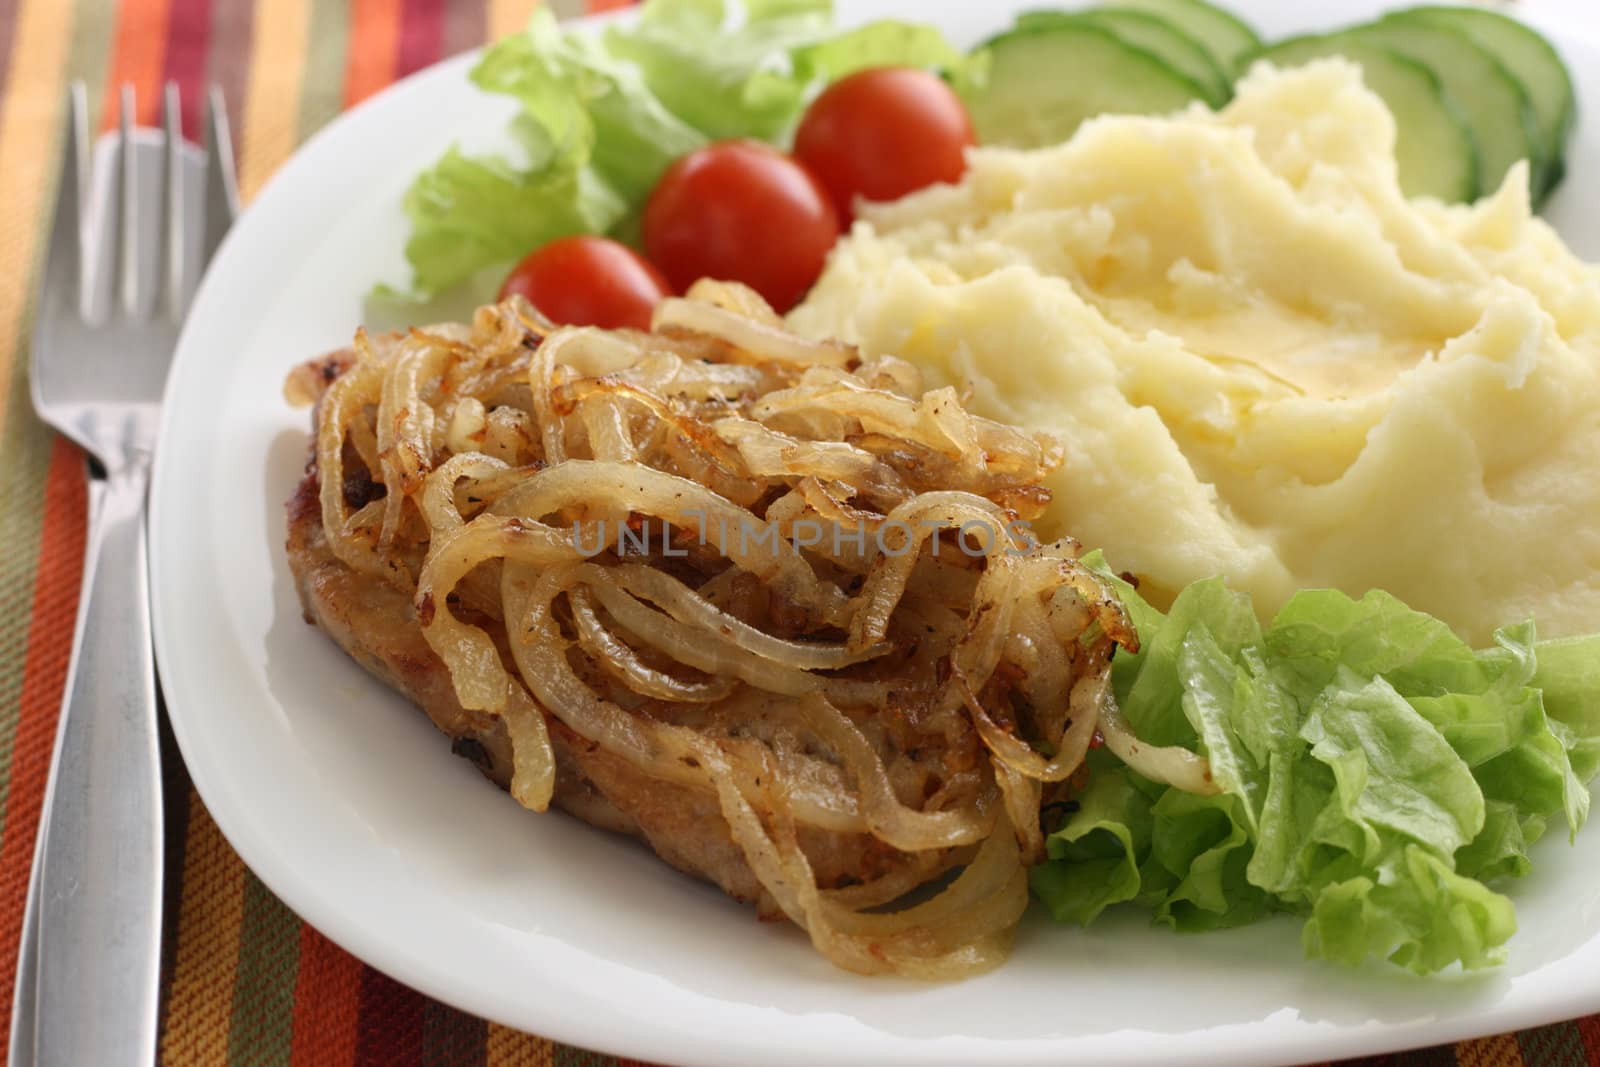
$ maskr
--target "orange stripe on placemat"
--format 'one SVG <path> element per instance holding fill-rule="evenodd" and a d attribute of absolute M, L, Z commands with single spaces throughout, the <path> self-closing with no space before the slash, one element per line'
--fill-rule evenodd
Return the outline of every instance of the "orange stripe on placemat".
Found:
<path fill-rule="evenodd" d="M 171 0 L 122 0 L 119 7 L 110 78 L 106 80 L 101 115 L 101 130 L 114 130 L 119 122 L 119 93 L 123 84 L 133 84 L 137 95 L 138 122 L 148 125 L 156 124 L 159 113 L 160 88 L 165 62 L 166 41 Z"/>
<path fill-rule="evenodd" d="M 348 107 L 358 103 L 389 84 L 395 77 L 401 21 L 401 0 L 352 0 L 350 11 L 350 31 L 345 82 L 344 105 Z"/>
<path fill-rule="evenodd" d="M 169 0 L 168 29 L 165 47 L 163 82 L 170 81 L 178 85 L 183 103 L 183 128 L 189 139 L 198 140 L 203 109 L 201 103 L 205 82 L 213 13 L 213 0 Z"/>
<path fill-rule="evenodd" d="M 304 922 L 301 927 L 299 965 L 294 1000 L 294 1015 L 290 1062 L 291 1067 L 348 1067 L 356 1062 L 358 1010 L 362 963 Z"/>
<path fill-rule="evenodd" d="M 554 1048 L 552 1042 L 498 1024 L 490 1023 L 486 1045 L 485 1067 L 554 1067 Z"/>
<path fill-rule="evenodd" d="M 22 283 L 30 277 L 42 224 L 54 200 L 50 183 L 57 167 L 56 140 L 65 96 L 61 87 L 71 33 L 72 5 L 58 0 L 27 0 L 12 30 L 12 53 L 0 95 L 0 403 L 0 413 L 8 409 L 14 361 L 26 303 L 31 297 L 31 286 Z"/>
<path fill-rule="evenodd" d="M 182 879 L 182 889 L 173 977 L 161 1041 L 161 1059 L 168 1063 L 224 1062 L 227 1055 L 243 913 L 245 869 L 202 804 L 197 792 L 191 795 Z"/>
<path fill-rule="evenodd" d="M 240 192 L 248 202 L 270 176 L 291 154 L 296 144 L 299 113 L 309 39 L 310 0 L 259 0 L 250 56 L 248 85 L 240 147 Z"/>
<path fill-rule="evenodd" d="M 517 32 L 524 28 L 534 12 L 539 6 L 539 0 L 487 0 L 487 38 L 493 40 Z"/>
<path fill-rule="evenodd" d="M 1471 1041 L 1461 1042 L 1455 1046 L 1455 1056 L 1460 1067 L 1524 1067 L 1525 1060 L 1514 1034 L 1503 1034 Z"/>
<path fill-rule="evenodd" d="M 32 600 L 32 609 L 5 813 L 5 832 L 0 841 L 0 1033 L 9 1033 L 15 972 L 26 892 L 71 647 L 83 568 L 86 507 L 83 458 L 76 447 L 59 438 L 54 442 L 46 482 L 39 558 Z"/>

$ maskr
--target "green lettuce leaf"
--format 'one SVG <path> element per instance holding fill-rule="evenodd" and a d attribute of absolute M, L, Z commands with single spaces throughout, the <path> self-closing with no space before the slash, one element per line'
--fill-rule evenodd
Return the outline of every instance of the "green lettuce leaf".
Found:
<path fill-rule="evenodd" d="M 626 218 L 674 158 L 707 142 L 704 136 L 668 111 L 648 89 L 638 71 L 609 57 L 592 36 L 564 32 L 548 10 L 539 10 L 523 33 L 507 37 L 487 51 L 470 76 L 481 89 L 514 97 L 522 109 L 509 131 L 523 158 L 466 156 L 454 148 L 415 179 L 403 202 L 411 230 L 406 247 L 414 294 L 425 298 L 471 278 L 490 266 L 510 263 L 543 243 L 570 234 L 609 232 Z"/>
<path fill-rule="evenodd" d="M 831 0 L 646 0 L 632 21 L 614 24 L 602 33 L 562 28 L 548 10 L 537 11 L 524 32 L 505 38 L 487 51 L 470 75 L 479 89 L 515 99 L 520 110 L 508 133 L 514 153 L 475 159 L 454 148 L 416 179 L 403 204 L 411 228 L 405 252 L 412 271 L 411 299 L 424 299 L 508 265 L 548 240 L 576 233 L 608 233 L 628 241 L 636 234 L 643 203 L 671 162 L 712 140 L 746 137 L 784 144 L 807 103 L 829 82 L 866 66 L 907 65 L 957 72 L 965 59 L 934 27 L 888 20 L 841 32 L 833 28 Z"/>
<path fill-rule="evenodd" d="M 711 139 L 750 137 L 771 141 L 784 132 L 803 104 L 806 85 L 796 75 L 792 52 L 819 44 L 831 32 L 831 4 L 826 0 L 752 0 L 744 5 L 744 19 L 737 29 L 728 28 L 732 12 L 718 0 L 657 0 L 644 6 L 636 25 L 610 28 L 605 35 L 605 48 L 613 56 L 633 63 L 651 92 L 675 114 Z"/>
<path fill-rule="evenodd" d="M 1222 579 L 1211 579 L 1190 585 L 1178 596 L 1166 617 L 1148 638 L 1141 630 L 1141 651 L 1121 667 L 1122 680 L 1127 682 L 1125 693 L 1120 686 L 1118 694 L 1124 714 L 1141 738 L 1153 745 L 1193 744 L 1198 734 L 1187 715 L 1183 703 L 1184 688 L 1179 664 L 1185 636 L 1200 621 L 1221 650 L 1230 655 L 1259 642 L 1261 630 L 1247 597 L 1227 589 Z"/>
<path fill-rule="evenodd" d="M 1198 623 L 1182 638 L 1178 662 L 1178 679 L 1181 685 L 1181 708 L 1199 740 L 1198 750 L 1207 755 L 1214 778 L 1223 789 L 1242 800 L 1241 815 L 1252 831 L 1257 830 L 1269 786 L 1268 753 L 1290 739 L 1273 737 L 1269 731 L 1285 725 L 1292 731 L 1296 720 L 1286 712 L 1288 704 L 1272 679 L 1254 675 L 1250 666 L 1238 662 L 1245 650 L 1231 653 L 1220 645 L 1204 623 Z M 1251 715 L 1242 711 L 1258 702 L 1271 702 L 1271 707 L 1256 708 Z"/>
<path fill-rule="evenodd" d="M 1496 964 L 1516 926 L 1512 903 L 1487 883 L 1529 871 L 1529 848 L 1557 816 L 1575 833 L 1589 813 L 1587 782 L 1600 767 L 1600 637 L 1538 642 L 1532 623 L 1504 627 L 1490 650 L 1472 650 L 1441 622 L 1377 591 L 1358 599 L 1328 589 L 1300 593 L 1263 630 L 1246 600 L 1215 579 L 1191 586 L 1162 614 L 1107 569 L 1098 552 L 1084 560 L 1116 586 L 1140 635 L 1140 652 L 1116 658 L 1112 685 L 1128 719 L 1146 742 L 1187 745 L 1207 757 L 1222 794 L 1203 798 L 1148 782 L 1096 751 L 1080 810 L 1048 839 L 1049 860 L 1032 874 L 1033 888 L 1058 919 L 1086 922 L 1116 903 L 1148 908 L 1155 920 L 1185 931 L 1228 927 L 1283 909 L 1303 916 L 1307 955 L 1351 965 L 1376 957 L 1420 973 Z"/>
<path fill-rule="evenodd" d="M 1485 824 L 1473 841 L 1456 853 L 1455 862 L 1458 873 L 1486 882 L 1503 877 L 1523 877 L 1532 868 L 1526 849 L 1545 832 L 1546 820 L 1539 816 L 1524 816 L 1514 804 L 1491 799 L 1486 801 Z"/>
<path fill-rule="evenodd" d="M 1133 900 L 1139 893 L 1138 857 L 1150 850 L 1154 819 L 1150 783 L 1142 790 L 1135 774 L 1116 766 L 1093 776 L 1089 786 L 1078 799 L 1079 808 L 1047 842 L 1050 857 L 1056 861 L 1035 867 L 1031 872 L 1032 886 L 1057 921 L 1088 924 L 1109 905 Z"/>
<path fill-rule="evenodd" d="M 827 83 L 861 70 L 887 66 L 908 66 L 938 70 L 952 78 L 960 78 L 971 58 L 950 44 L 941 31 L 929 25 L 884 19 L 795 51 L 792 64 L 797 78 L 808 84 Z"/>
<path fill-rule="evenodd" d="M 1531 684 L 1541 692 L 1548 716 L 1565 726 L 1567 746 L 1574 774 L 1582 781 L 1590 781 L 1600 769 L 1600 635 L 1540 642 L 1536 647 L 1537 666 Z"/>
<path fill-rule="evenodd" d="M 1306 955 L 1356 967 L 1371 957 L 1386 958 L 1419 974 L 1430 974 L 1458 962 L 1470 970 L 1501 963 L 1504 944 L 1516 930 L 1515 911 L 1508 898 L 1455 871 L 1447 859 L 1420 845 L 1406 845 L 1382 864 L 1380 876 L 1360 875 L 1326 886 L 1317 895 L 1302 935 Z"/>
<path fill-rule="evenodd" d="M 826 0 L 746 0 L 742 20 L 735 20 L 733 7 L 714 0 L 656 0 L 644 6 L 636 26 L 610 28 L 605 39 L 609 54 L 635 63 L 650 90 L 674 113 L 712 139 L 751 137 L 783 143 L 816 87 L 869 67 L 896 65 L 957 71 L 967 60 L 936 27 L 887 19 L 841 33 L 832 29 L 832 5 Z"/>
<path fill-rule="evenodd" d="M 1363 864 L 1376 864 L 1379 852 L 1397 834 L 1450 855 L 1470 842 L 1484 826 L 1484 796 L 1469 768 L 1443 735 L 1405 701 L 1382 676 L 1366 681 L 1343 665 L 1333 682 L 1318 696 L 1300 732 L 1313 758 L 1332 769 L 1335 789 L 1326 823 L 1342 828 L 1351 827 L 1361 834 Z"/>
<path fill-rule="evenodd" d="M 485 91 L 514 97 L 552 150 L 544 165 L 586 165 L 593 175 L 630 203 L 644 198 L 671 161 L 707 142 L 706 135 L 667 108 L 636 67 L 620 61 L 591 34 L 563 32 L 548 9 L 538 10 L 523 33 L 507 37 L 490 49 L 471 73 L 473 82 Z"/>
<path fill-rule="evenodd" d="M 1270 897 L 1247 881 L 1251 836 L 1242 814 L 1243 805 L 1239 797 L 1227 794 L 1203 797 L 1167 789 L 1152 808 L 1154 816 L 1150 857 L 1143 875 L 1146 887 L 1161 890 L 1159 899 L 1153 903 L 1156 920 L 1179 930 L 1196 931 L 1241 925 L 1261 917 L 1270 909 Z"/>
<path fill-rule="evenodd" d="M 1264 650 L 1286 669 L 1285 677 L 1301 700 L 1310 700 L 1332 681 L 1341 666 L 1366 678 L 1381 676 L 1405 696 L 1486 690 L 1489 680 L 1477 655 L 1441 621 L 1411 609 L 1386 592 L 1374 591 L 1357 601 L 1336 590 L 1309 590 L 1293 596 L 1273 622 Z"/>
<path fill-rule="evenodd" d="M 406 194 L 403 206 L 412 228 L 405 252 L 414 269 L 413 289 L 424 294 L 437 293 L 473 276 L 487 265 L 514 260 L 528 249 L 566 235 L 607 230 L 626 212 L 625 204 L 612 189 L 585 170 L 559 166 L 523 172 L 504 160 L 469 158 L 453 148 L 433 167 L 419 175 Z"/>

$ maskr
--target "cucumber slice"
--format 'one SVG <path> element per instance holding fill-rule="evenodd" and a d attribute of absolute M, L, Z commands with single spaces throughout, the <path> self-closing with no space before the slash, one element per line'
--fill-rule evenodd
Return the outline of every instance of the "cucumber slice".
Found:
<path fill-rule="evenodd" d="M 1163 17 L 1207 48 L 1224 72 L 1234 70 L 1238 59 L 1243 55 L 1259 48 L 1262 42 L 1254 30 L 1232 13 L 1204 0 L 1116 0 L 1115 7 L 1142 11 Z"/>
<path fill-rule="evenodd" d="M 1069 138 L 1083 121 L 1104 113 L 1165 114 L 1181 109 L 1194 100 L 1206 100 L 1206 89 L 1149 52 L 1126 43 L 1101 26 L 1075 20 L 1057 25 L 1010 31 L 982 46 L 989 56 L 989 74 L 982 84 L 964 87 L 965 100 L 980 143 L 1029 148 L 1057 144 Z"/>
<path fill-rule="evenodd" d="M 1510 16 L 1479 8 L 1430 6 L 1406 10 L 1405 17 L 1463 30 L 1482 47 L 1491 52 L 1526 89 L 1534 111 L 1545 169 L 1543 187 L 1536 190 L 1539 202 L 1552 191 L 1564 175 L 1566 146 L 1576 119 L 1576 97 L 1569 70 L 1552 44 L 1536 31 Z"/>
<path fill-rule="evenodd" d="M 1057 11 L 1039 11 L 1023 13 L 1015 20 L 1018 31 L 1060 25 L 1064 21 L 1080 20 L 1104 28 L 1123 41 L 1153 54 L 1207 90 L 1207 101 L 1215 107 L 1225 104 L 1231 95 L 1232 81 L 1205 47 L 1168 20 L 1150 13 L 1126 8 L 1105 7 L 1088 9 L 1080 13 Z"/>
<path fill-rule="evenodd" d="M 1530 160 L 1530 190 L 1540 190 L 1544 184 L 1543 159 L 1534 112 L 1525 88 L 1487 51 L 1458 29 L 1413 19 L 1402 13 L 1345 32 L 1353 36 L 1407 55 L 1433 70 L 1472 128 L 1477 143 L 1479 195 L 1498 189 L 1509 168 L 1520 159 Z"/>
<path fill-rule="evenodd" d="M 1255 52 L 1249 59 L 1267 59 L 1281 67 L 1297 67 L 1319 58 L 1342 55 L 1362 65 L 1366 85 L 1382 98 L 1394 116 L 1397 128 L 1396 151 L 1401 189 L 1409 196 L 1431 196 L 1447 201 L 1470 201 L 1478 195 L 1477 150 L 1473 132 L 1445 91 L 1438 76 L 1427 66 L 1402 54 L 1346 34 L 1294 38 Z"/>

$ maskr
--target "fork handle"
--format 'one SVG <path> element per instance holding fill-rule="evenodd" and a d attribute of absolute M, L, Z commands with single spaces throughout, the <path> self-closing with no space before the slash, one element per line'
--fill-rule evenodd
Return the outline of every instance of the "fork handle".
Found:
<path fill-rule="evenodd" d="M 155 679 L 150 628 L 145 520 L 148 473 L 142 464 L 110 476 L 87 550 L 81 640 L 68 682 L 43 845 L 35 1040 L 40 1067 L 152 1065 L 156 1052 L 162 910 L 163 832 Z"/>

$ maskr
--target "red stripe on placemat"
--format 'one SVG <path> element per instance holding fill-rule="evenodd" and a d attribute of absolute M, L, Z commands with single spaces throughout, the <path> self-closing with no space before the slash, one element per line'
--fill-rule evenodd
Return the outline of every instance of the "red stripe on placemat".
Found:
<path fill-rule="evenodd" d="M 18 22 L 20 18 L 20 0 L 0 0 L 0 87 L 5 84 Z"/>
<path fill-rule="evenodd" d="M 363 967 L 359 961 L 306 924 L 302 923 L 298 974 L 294 994 L 294 1014 L 290 1060 L 291 1067 L 346 1067 L 356 1062 L 358 1008 Z"/>
<path fill-rule="evenodd" d="M 361 1067 L 422 1067 L 423 1061 L 426 997 L 368 966 L 361 974 L 357 1030 L 357 1064 Z"/>
<path fill-rule="evenodd" d="M 58 437 L 53 446 L 46 481 L 39 559 L 34 589 L 5 817 L 5 832 L 0 842 L 0 1033 L 9 1033 L 16 966 L 27 885 L 70 654 L 82 578 L 87 518 L 83 457 L 76 447 Z"/>
<path fill-rule="evenodd" d="M 460 1067 L 467 1064 L 482 1065 L 487 1057 L 487 1025 L 483 1020 L 430 999 L 424 1006 L 424 1028 L 422 1046 L 422 1067 Z"/>
<path fill-rule="evenodd" d="M 1600 1065 L 1600 1015 L 1595 1015 L 1577 1021 L 1576 1023 L 1589 1063 Z"/>
<path fill-rule="evenodd" d="M 254 8 L 252 0 L 212 0 L 210 38 L 205 73 L 207 87 L 213 84 L 222 88 L 227 106 L 232 134 L 236 142 L 242 137 L 244 126 L 242 120 L 254 28 Z M 197 115 L 202 113 L 196 100 Z"/>
<path fill-rule="evenodd" d="M 401 26 L 398 45 L 396 77 L 403 77 L 441 59 L 445 24 L 445 0 L 402 0 Z"/>
<path fill-rule="evenodd" d="M 116 130 L 120 116 L 119 96 L 123 83 L 132 84 L 136 90 L 137 122 L 153 126 L 159 113 L 160 82 L 164 64 L 169 8 L 169 0 L 121 0 L 118 11 L 110 76 L 106 79 L 101 114 L 101 128 L 105 131 Z"/>
<path fill-rule="evenodd" d="M 169 0 L 170 4 L 166 42 L 163 81 L 177 82 L 183 101 L 183 128 L 189 139 L 198 140 L 207 67 L 213 4 L 212 0 Z"/>
<path fill-rule="evenodd" d="M 455 2 L 446 4 L 441 54 L 448 56 L 482 45 L 487 35 L 488 9 L 487 0 L 479 0 L 472 3 Z"/>
<path fill-rule="evenodd" d="M 620 10 L 634 5 L 634 0 L 585 0 L 584 9 L 586 14 L 596 14 L 608 11 Z"/>
<path fill-rule="evenodd" d="M 427 1000 L 422 995 L 363 965 L 309 927 L 303 925 L 291 1057 L 292 1067 L 355 1064 L 374 1067 L 420 1067 L 423 1061 Z M 346 58 L 344 103 L 347 108 L 387 86 L 397 77 L 437 60 L 445 31 L 442 0 L 351 0 Z"/>

